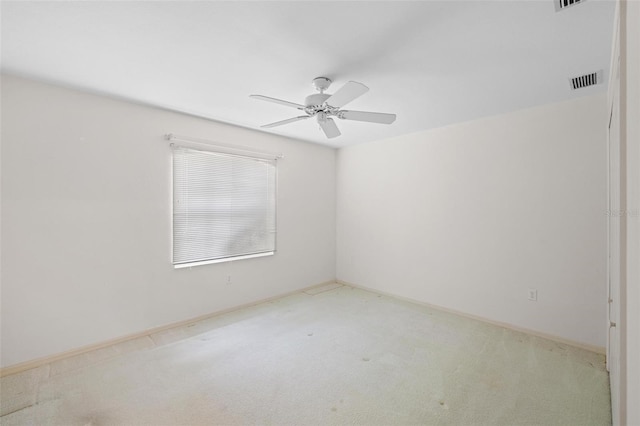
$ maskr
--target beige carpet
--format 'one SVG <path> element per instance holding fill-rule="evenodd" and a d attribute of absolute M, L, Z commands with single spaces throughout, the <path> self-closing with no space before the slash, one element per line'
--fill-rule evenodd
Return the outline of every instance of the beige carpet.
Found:
<path fill-rule="evenodd" d="M 2 379 L 3 411 L 14 410 L 0 419 L 2 425 L 209 425 L 217 424 L 326 425 L 392 425 L 413 424 L 436 425 L 606 425 L 611 423 L 608 379 L 603 356 L 597 354 L 350 287 L 343 286 L 315 294 L 301 293 L 215 318 L 131 344 L 128 351 L 110 353 L 96 358 L 82 357 Z"/>

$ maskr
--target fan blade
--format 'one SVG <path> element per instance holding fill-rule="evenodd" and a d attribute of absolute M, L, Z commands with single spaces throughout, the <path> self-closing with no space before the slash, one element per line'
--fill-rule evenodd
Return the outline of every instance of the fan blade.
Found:
<path fill-rule="evenodd" d="M 335 123 L 332 118 L 327 118 L 327 119 L 323 121 L 319 121 L 319 124 L 321 128 L 325 134 L 327 138 L 334 138 L 341 135 L 340 131 Z"/>
<path fill-rule="evenodd" d="M 290 123 L 295 122 L 301 120 L 310 118 L 310 116 L 306 115 L 304 116 L 300 116 L 284 120 L 261 126 L 263 128 L 270 128 Z"/>
<path fill-rule="evenodd" d="M 287 106 L 295 108 L 300 110 L 304 110 L 305 106 L 300 104 L 298 104 L 291 102 L 274 98 L 269 97 L 260 95 L 250 95 L 251 98 L 257 99 L 270 102 L 276 103 Z"/>
<path fill-rule="evenodd" d="M 355 111 L 341 111 L 336 115 L 341 119 L 368 122 L 384 124 L 390 124 L 394 122 L 396 118 L 396 114 L 380 113 L 373 112 Z"/>
<path fill-rule="evenodd" d="M 334 107 L 339 108 L 354 100 L 362 95 L 370 89 L 368 87 L 360 83 L 352 81 L 350 81 L 347 83 L 335 93 L 326 100 L 327 104 Z"/>

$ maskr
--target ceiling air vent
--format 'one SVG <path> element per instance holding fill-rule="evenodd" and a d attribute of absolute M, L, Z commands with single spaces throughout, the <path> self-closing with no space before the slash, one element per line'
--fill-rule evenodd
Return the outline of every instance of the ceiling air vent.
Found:
<path fill-rule="evenodd" d="M 602 70 L 596 72 L 572 78 L 570 78 L 570 82 L 572 90 L 580 89 L 586 87 L 596 85 L 601 83 L 602 79 Z"/>
<path fill-rule="evenodd" d="M 554 0 L 556 11 L 564 10 L 565 9 L 571 6 L 573 6 L 577 4 L 583 3 L 587 0 Z"/>

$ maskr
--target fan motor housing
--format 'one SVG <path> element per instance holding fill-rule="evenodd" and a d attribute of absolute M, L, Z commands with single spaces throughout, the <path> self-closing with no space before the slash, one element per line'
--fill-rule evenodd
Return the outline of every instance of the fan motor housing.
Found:
<path fill-rule="evenodd" d="M 318 94 L 314 94 L 310 95 L 305 98 L 305 106 L 309 107 L 310 106 L 316 106 L 323 105 L 324 103 L 331 95 L 327 94 L 319 93 Z"/>

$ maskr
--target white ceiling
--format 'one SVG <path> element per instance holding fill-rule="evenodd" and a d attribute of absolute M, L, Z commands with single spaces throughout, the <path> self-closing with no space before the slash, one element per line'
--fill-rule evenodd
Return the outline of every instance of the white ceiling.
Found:
<path fill-rule="evenodd" d="M 300 115 L 298 110 L 249 98 L 249 94 L 261 94 L 303 104 L 305 96 L 315 92 L 310 83 L 315 76 L 327 76 L 335 81 L 327 92 L 331 93 L 351 79 L 366 84 L 371 90 L 344 109 L 397 113 L 397 121 L 391 125 L 337 121 L 343 136 L 328 141 L 312 119 L 272 129 L 268 132 L 333 146 L 344 146 L 414 132 L 542 104 L 570 99 L 607 89 L 605 84 L 572 92 L 567 78 L 603 69 L 607 82 L 613 26 L 614 1 L 590 0 L 556 13 L 553 0 L 527 1 L 448 1 L 401 1 L 193 2 L 184 1 L 142 2 L 85 1 L 81 2 L 2 2 L 2 71 L 18 74 L 202 116 L 255 129 L 260 125 Z"/>

